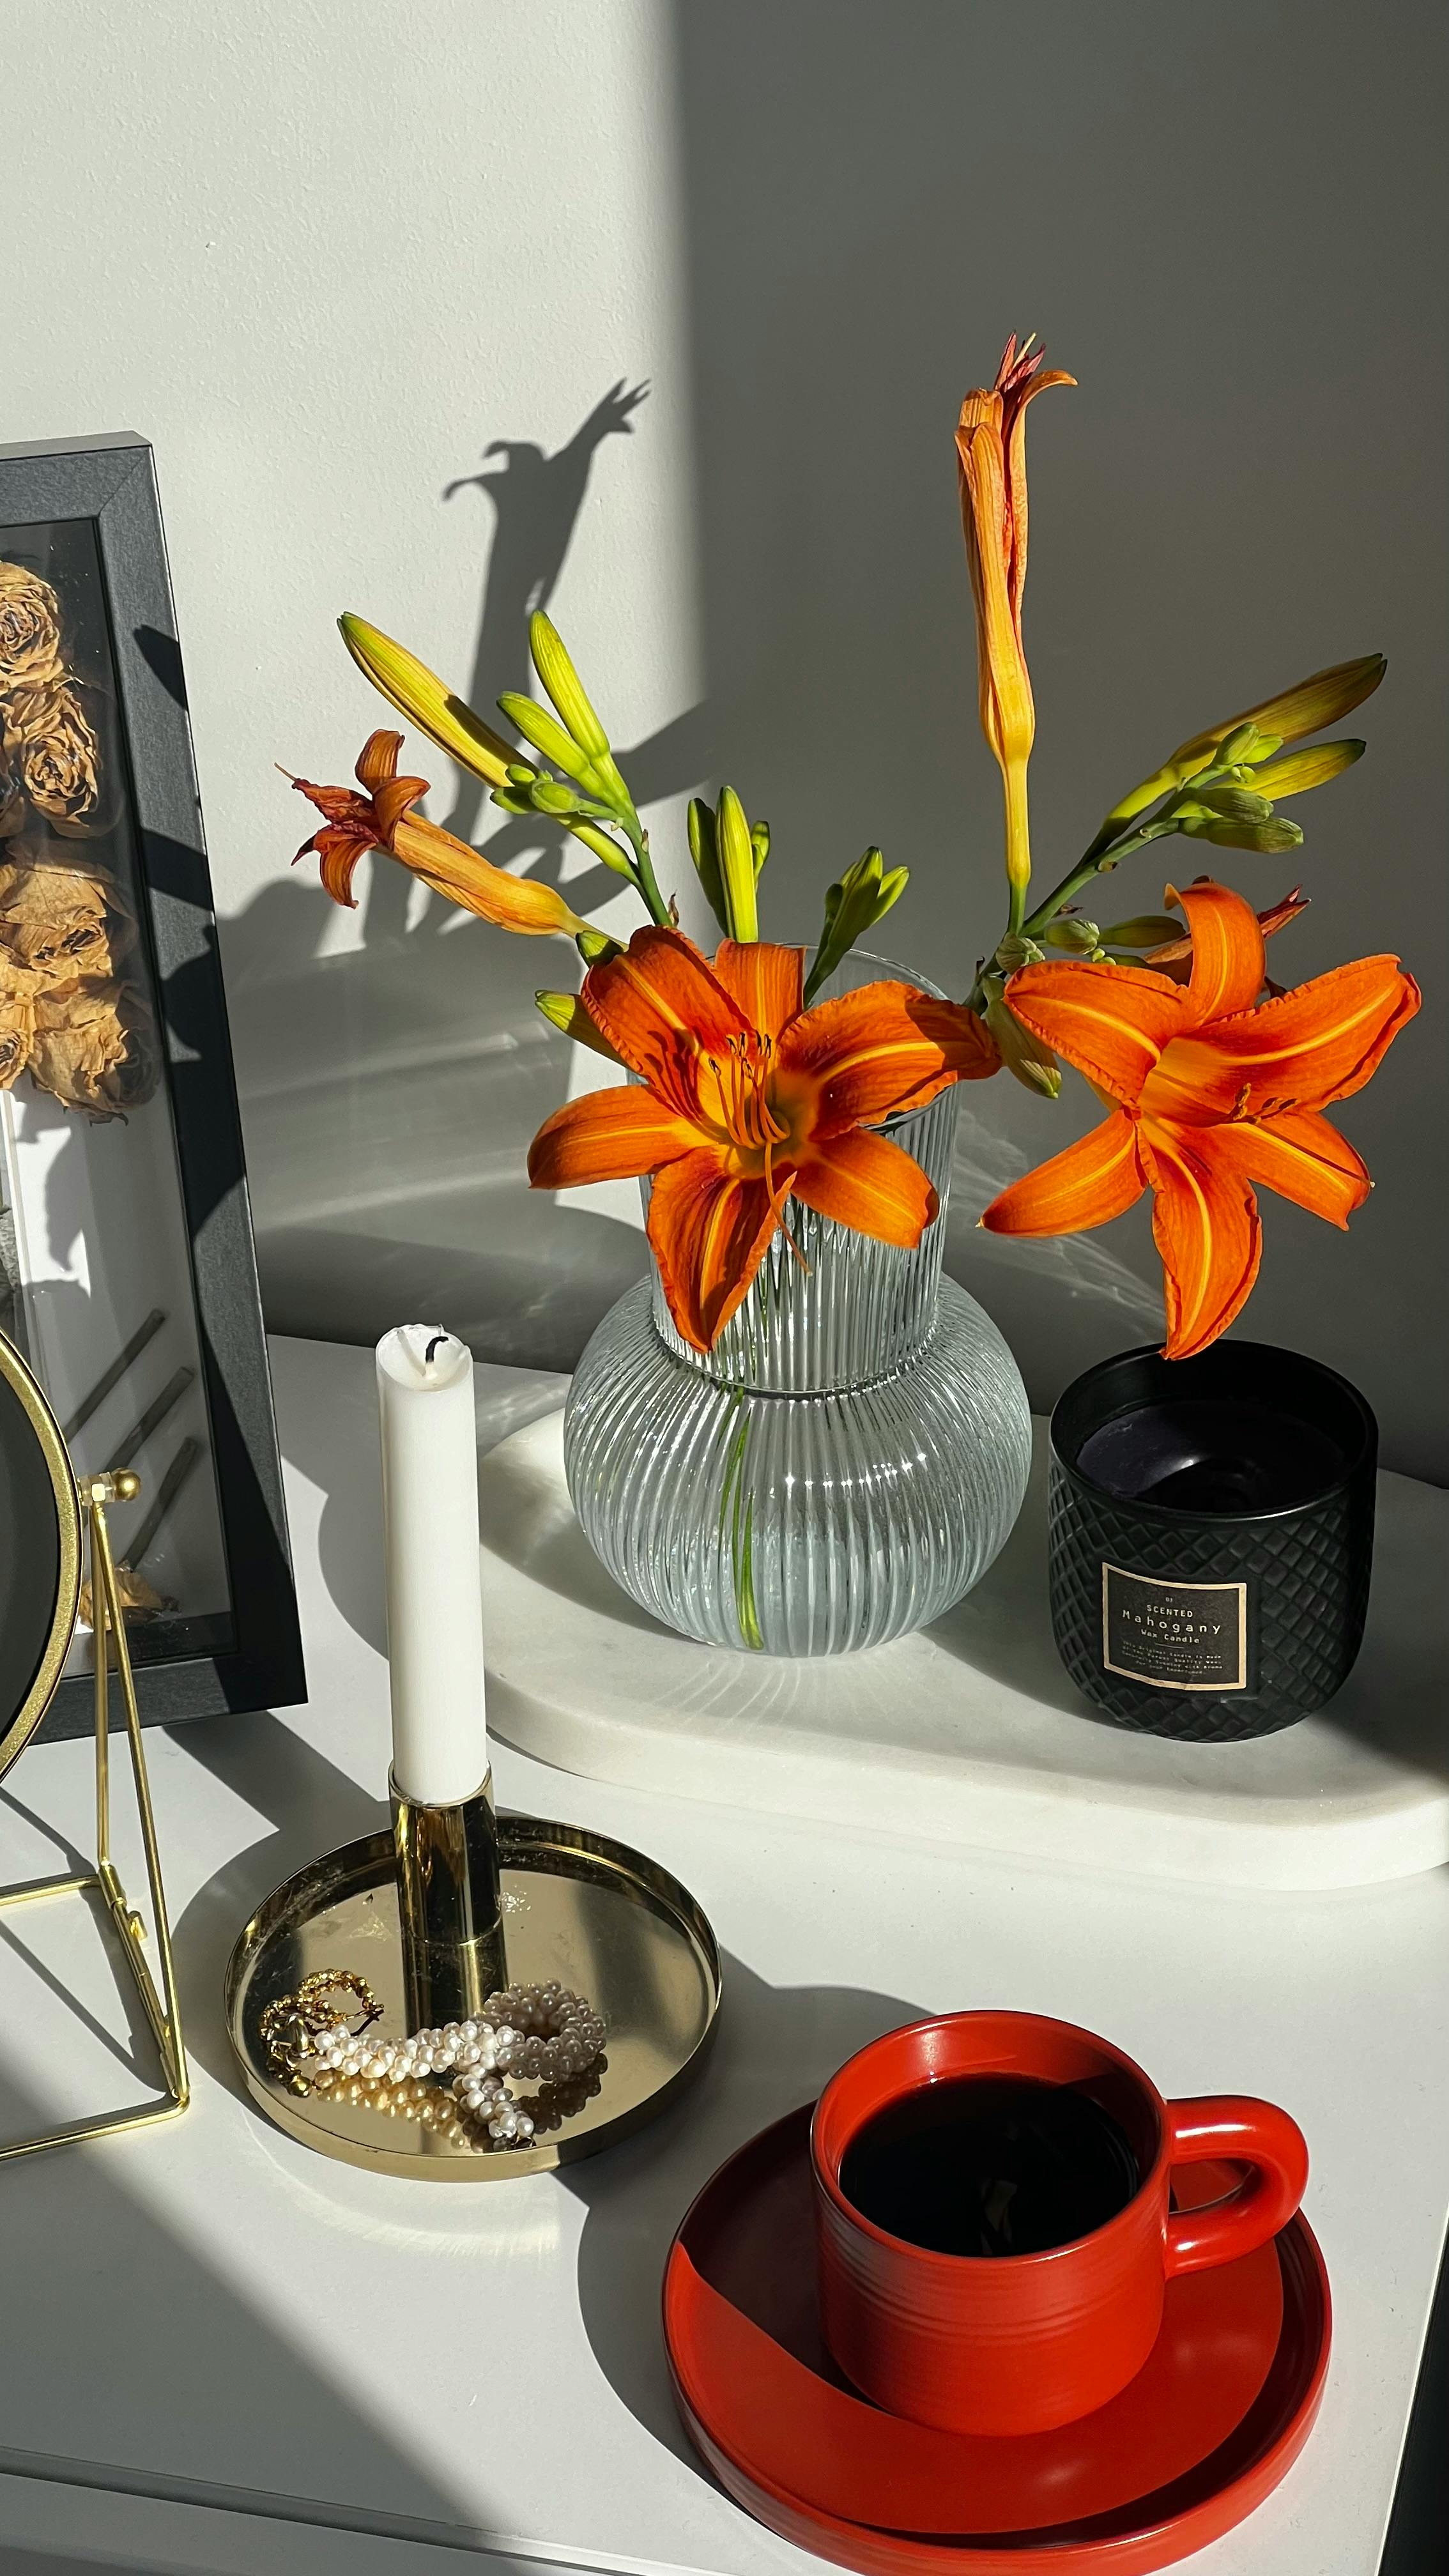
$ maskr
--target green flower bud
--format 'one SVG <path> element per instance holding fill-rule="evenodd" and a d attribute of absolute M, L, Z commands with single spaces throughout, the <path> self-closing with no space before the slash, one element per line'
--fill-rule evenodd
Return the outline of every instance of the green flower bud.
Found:
<path fill-rule="evenodd" d="M 1019 933 L 1009 933 L 1002 938 L 995 953 L 995 961 L 1008 976 L 1026 966 L 1043 962 L 1043 951 L 1033 939 Z"/>
<path fill-rule="evenodd" d="M 638 882 L 632 858 L 608 833 L 593 823 L 573 817 L 567 828 L 597 858 L 614 872 L 634 882 Z"/>
<path fill-rule="evenodd" d="M 1260 771 L 1255 782 L 1262 793 L 1277 798 L 1302 792 L 1332 779 L 1360 758 L 1367 746 L 1361 739 L 1341 739 L 1289 754 Z"/>
<path fill-rule="evenodd" d="M 619 1059 L 614 1050 L 592 1019 L 578 994 L 539 991 L 534 994 L 536 1006 L 542 1015 L 556 1030 L 617 1063 Z M 585 933 L 580 935 L 577 944 L 582 948 L 584 940 L 597 935 Z"/>
<path fill-rule="evenodd" d="M 539 611 L 530 620 L 530 650 L 536 671 L 569 735 L 585 755 L 595 758 L 610 753 L 607 735 L 586 694 L 561 639 L 547 616 Z"/>
<path fill-rule="evenodd" d="M 1095 924 L 1079 915 L 1061 913 L 1045 926 L 1041 937 L 1052 948 L 1088 954 L 1099 945 L 1103 935 Z"/>
<path fill-rule="evenodd" d="M 1183 822 L 1183 830 L 1194 837 L 1203 837 L 1221 846 L 1238 847 L 1265 853 L 1283 852 L 1301 845 L 1304 836 L 1301 827 L 1280 815 L 1275 814 L 1263 822 L 1238 821 L 1207 815 Z"/>
<path fill-rule="evenodd" d="M 551 714 L 520 692 L 507 691 L 496 700 L 501 711 L 534 749 L 585 788 L 596 788 L 599 782 L 588 757 Z"/>
<path fill-rule="evenodd" d="M 732 787 L 722 787 L 715 819 L 719 870 L 732 938 L 744 942 L 755 942 L 759 937 L 756 895 L 756 866 L 749 826 L 741 801 Z"/>
<path fill-rule="evenodd" d="M 1003 1062 L 1016 1079 L 1029 1089 L 1054 1100 L 1060 1095 L 1061 1072 L 1055 1056 L 1016 1020 L 1004 999 L 999 996 L 988 1001 L 984 1017 Z"/>
<path fill-rule="evenodd" d="M 823 930 L 805 988 L 808 1002 L 858 941 L 889 912 L 909 882 L 909 869 L 902 867 L 885 872 L 881 850 L 873 846 L 825 892 Z"/>
<path fill-rule="evenodd" d="M 1195 784 L 1191 791 L 1192 811 L 1203 808 L 1217 815 L 1237 821 L 1261 823 L 1266 821 L 1272 813 L 1271 801 L 1263 794 L 1244 788 L 1223 783 L 1198 788 Z"/>
<path fill-rule="evenodd" d="M 578 933 L 574 944 L 587 964 L 593 964 L 624 953 L 620 943 L 607 934 L 590 930 Z"/>
<path fill-rule="evenodd" d="M 579 800 L 575 792 L 559 782 L 540 776 L 534 782 L 529 792 L 533 809 L 546 814 L 557 815 L 571 813 L 578 809 Z"/>
<path fill-rule="evenodd" d="M 1186 935 L 1184 922 L 1165 914 L 1153 914 L 1134 917 L 1123 922 L 1110 925 L 1101 931 L 1101 941 L 1106 947 L 1146 950 L 1180 939 Z"/>
<path fill-rule="evenodd" d="M 719 868 L 715 813 L 704 799 L 696 797 L 690 800 L 687 812 L 687 836 L 691 857 L 706 897 L 723 932 L 729 936 L 729 915 Z"/>

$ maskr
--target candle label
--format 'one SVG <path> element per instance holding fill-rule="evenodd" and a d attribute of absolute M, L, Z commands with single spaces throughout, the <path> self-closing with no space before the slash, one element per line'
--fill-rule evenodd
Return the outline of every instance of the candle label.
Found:
<path fill-rule="evenodd" d="M 1106 1670 L 1169 1690 L 1224 1692 L 1248 1689 L 1247 1583 L 1176 1583 L 1138 1574 L 1102 1562 L 1102 1660 Z"/>

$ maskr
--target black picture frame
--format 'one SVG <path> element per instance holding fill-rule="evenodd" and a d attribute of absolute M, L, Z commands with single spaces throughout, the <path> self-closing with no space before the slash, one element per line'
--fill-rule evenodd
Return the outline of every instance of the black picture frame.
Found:
<path fill-rule="evenodd" d="M 182 666 L 151 445 L 133 432 L 66 441 L 0 446 L 0 527 L 87 520 L 95 531 L 116 681 L 116 728 L 129 789 L 137 860 L 139 925 L 154 977 L 162 1077 L 169 1102 L 231 1607 L 230 1640 L 216 1649 L 135 1663 L 141 1721 L 153 1725 L 297 1704 L 306 1690 L 225 999 Z M 61 1680 L 41 1733 L 46 1739 L 86 1732 L 94 1724 L 92 1681 L 78 1671 Z"/>

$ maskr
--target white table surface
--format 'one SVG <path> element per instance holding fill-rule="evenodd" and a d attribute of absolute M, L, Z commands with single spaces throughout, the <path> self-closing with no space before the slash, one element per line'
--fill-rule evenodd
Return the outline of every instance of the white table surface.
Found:
<path fill-rule="evenodd" d="M 730 1811 L 566 1776 L 500 1747 L 495 1773 L 503 1802 L 582 1821 L 644 1847 L 681 1875 L 711 1913 L 726 1960 L 726 2007 L 704 2081 L 651 2130 L 569 2173 L 465 2190 L 374 2177 L 321 2159 L 271 2128 L 238 2089 L 222 2027 L 220 1981 L 235 1932 L 263 1893 L 312 1854 L 383 1821 L 387 1753 L 372 1358 L 366 1351 L 280 1341 L 272 1350 L 312 1703 L 304 1710 L 149 1731 L 148 1748 L 197 2089 L 192 2110 L 169 2128 L 0 2168 L 0 2290 L 6 2318 L 0 2540 L 16 2553 L 242 2576 L 411 2576 L 479 2550 L 511 2564 L 758 2576 L 816 2565 L 738 2513 L 696 2462 L 673 2416 L 656 2323 L 659 2274 L 676 2218 L 722 2155 L 797 2101 L 862 2041 L 918 2010 L 1006 2003 L 1078 2019 L 1125 2044 L 1171 2093 L 1233 2088 L 1276 2096 L 1301 2120 L 1314 2157 L 1307 2206 L 1333 2277 L 1337 2333 L 1325 2408 L 1305 2456 L 1249 2524 L 1190 2563 L 1205 2576 L 1370 2576 L 1377 2567 L 1449 2205 L 1449 1873 L 1315 1894 L 1176 1886 Z M 72 1900 L 6 1919 L 0 1931 L 0 2118 L 8 2133 L 138 2095 L 130 2019 L 84 1905 Z M 0 1877 L 35 1877 L 90 1840 L 88 1745 L 35 1746 L 0 1789 Z M 480 1370 L 485 1437 L 557 1402 L 558 1380 Z"/>

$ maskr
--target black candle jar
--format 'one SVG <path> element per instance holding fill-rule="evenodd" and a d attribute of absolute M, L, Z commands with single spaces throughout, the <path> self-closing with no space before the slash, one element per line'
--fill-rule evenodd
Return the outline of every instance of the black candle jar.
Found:
<path fill-rule="evenodd" d="M 1152 1348 L 1126 1352 L 1084 1373 L 1062 1396 L 1052 1418 L 1049 1511 L 1050 1598 L 1055 1641 L 1069 1675 L 1086 1697 L 1126 1726 L 1185 1741 L 1232 1741 L 1276 1731 L 1325 1706 L 1347 1677 L 1361 1645 L 1371 1574 L 1378 1427 L 1368 1404 L 1344 1378 L 1301 1355 L 1261 1344 L 1223 1340 L 1189 1360 L 1166 1361 Z"/>

